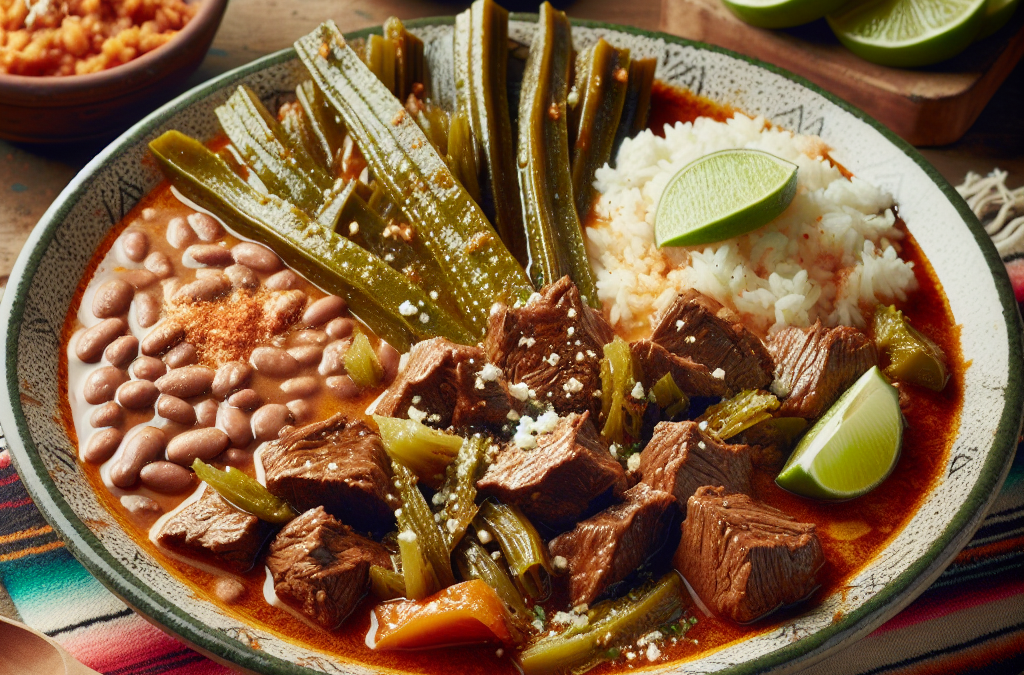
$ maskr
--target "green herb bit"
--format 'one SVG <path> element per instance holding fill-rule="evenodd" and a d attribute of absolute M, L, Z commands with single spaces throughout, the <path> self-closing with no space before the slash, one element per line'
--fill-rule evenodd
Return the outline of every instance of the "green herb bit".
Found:
<path fill-rule="evenodd" d="M 617 336 L 603 347 L 604 356 L 601 362 L 602 400 L 602 418 L 604 422 L 600 433 L 607 441 L 622 444 L 631 444 L 640 438 L 644 412 L 646 407 L 646 401 L 642 396 L 640 400 L 633 396 L 637 386 L 636 371 L 629 344 Z"/>
<path fill-rule="evenodd" d="M 689 400 L 676 383 L 671 373 L 666 373 L 650 390 L 655 402 L 662 410 L 664 416 L 670 419 L 686 412 L 689 407 Z"/>
<path fill-rule="evenodd" d="M 722 441 L 726 440 L 772 417 L 771 413 L 781 407 L 778 399 L 771 394 L 754 390 L 746 390 L 729 399 L 709 407 L 697 420 L 708 433 Z"/>
<path fill-rule="evenodd" d="M 416 420 L 379 416 L 374 414 L 373 418 L 378 427 L 385 449 L 390 457 L 409 469 L 426 484 L 434 488 L 439 487 L 442 483 L 446 469 L 456 458 L 465 441 L 462 437 L 433 429 Z"/>
<path fill-rule="evenodd" d="M 355 337 L 351 345 L 343 357 L 344 365 L 349 376 L 358 387 L 371 388 L 379 385 L 383 377 L 383 369 L 372 346 L 364 333 L 359 332 Z"/>

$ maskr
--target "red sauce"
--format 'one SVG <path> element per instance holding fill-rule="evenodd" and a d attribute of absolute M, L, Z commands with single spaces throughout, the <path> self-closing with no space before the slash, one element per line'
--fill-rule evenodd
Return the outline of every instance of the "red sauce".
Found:
<path fill-rule="evenodd" d="M 910 398 L 901 457 L 892 475 L 881 486 L 862 498 L 839 504 L 818 503 L 788 493 L 775 486 L 773 475 L 759 471 L 755 481 L 755 497 L 803 521 L 815 523 L 827 561 L 821 575 L 821 586 L 802 608 L 806 608 L 838 591 L 891 541 L 910 519 L 940 475 L 959 424 L 966 365 L 961 357 L 959 332 L 939 282 L 912 236 L 908 234 L 902 243 L 902 258 L 913 261 L 919 286 L 912 303 L 901 309 L 914 325 L 935 340 L 947 354 L 951 378 L 941 394 L 910 385 L 904 389 Z M 462 647 L 416 652 L 377 652 L 364 646 L 373 599 L 367 598 L 339 631 L 329 633 L 315 629 L 265 602 L 262 592 L 264 569 L 259 567 L 248 574 L 245 593 L 237 604 L 226 604 L 214 594 L 216 576 L 164 555 L 146 538 L 147 525 L 128 513 L 101 483 L 96 466 L 83 464 L 83 469 L 114 518 L 133 540 L 200 596 L 216 604 L 256 628 L 327 653 L 342 660 L 418 673 L 454 672 L 481 675 L 517 672 L 509 659 L 496 657 L 496 645 Z M 746 627 L 711 617 L 702 617 L 676 645 L 665 642 L 659 646 L 666 657 L 658 665 L 693 659 L 754 635 L 775 629 L 800 612 L 799 607 Z M 665 123 L 691 121 L 701 115 L 721 120 L 731 117 L 735 110 L 655 82 L 649 127 L 659 132 Z M 160 207 L 161 200 L 173 199 L 166 184 L 143 199 L 122 223 L 131 222 L 146 206 Z M 610 673 L 650 664 L 639 654 L 636 660 L 607 663 L 589 672 Z M 75 327 L 74 315 L 95 264 L 86 273 L 65 327 L 65 345 Z M 550 611 L 565 609 L 565 588 L 556 588 Z M 93 260 L 99 261 L 125 225 L 112 232 Z M 368 401 L 357 401 L 344 406 L 347 414 L 360 416 Z M 67 357 L 61 357 L 60 374 L 65 392 L 67 384 Z M 74 434 L 65 400 L 65 426 Z M 322 416 L 334 410 L 318 410 Z"/>

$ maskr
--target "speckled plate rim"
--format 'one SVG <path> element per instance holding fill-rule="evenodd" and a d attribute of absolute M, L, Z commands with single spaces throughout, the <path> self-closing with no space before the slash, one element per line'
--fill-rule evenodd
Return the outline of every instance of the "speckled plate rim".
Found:
<path fill-rule="evenodd" d="M 48 473 L 27 428 L 17 376 L 18 330 L 23 318 L 28 287 L 47 248 L 73 205 L 90 187 L 94 173 L 169 117 L 217 90 L 262 69 L 293 59 L 293 50 L 285 49 L 223 74 L 188 91 L 144 118 L 90 161 L 57 198 L 33 230 L 14 267 L 0 307 L 0 327 L 7 339 L 3 371 L 10 407 L 0 407 L 0 419 L 15 466 L 32 499 L 72 553 L 98 580 L 151 622 L 219 661 L 255 672 L 278 675 L 310 675 L 315 671 L 255 650 L 206 627 L 183 610 L 168 605 L 104 549 L 100 541 L 75 514 Z M 970 539 L 994 501 L 1012 463 L 1024 412 L 1024 339 L 1019 311 L 1003 264 L 993 244 L 959 193 L 910 145 L 862 111 L 804 79 L 776 66 L 721 48 L 657 32 L 594 21 L 574 20 L 576 26 L 617 31 L 722 54 L 747 62 L 803 86 L 867 124 L 916 163 L 949 200 L 973 235 L 993 278 L 1009 340 L 1008 379 L 997 429 L 975 486 L 948 525 L 917 560 L 864 604 L 823 629 L 763 656 L 716 672 L 732 674 L 790 672 L 807 666 L 864 636 L 900 611 L 935 580 Z M 406 21 L 409 27 L 453 24 L 454 16 Z M 381 30 L 377 27 L 346 34 L 350 38 L 362 37 Z M 512 20 L 536 21 L 535 14 L 512 14 Z M 647 671 L 673 672 L 676 668 L 655 666 Z"/>

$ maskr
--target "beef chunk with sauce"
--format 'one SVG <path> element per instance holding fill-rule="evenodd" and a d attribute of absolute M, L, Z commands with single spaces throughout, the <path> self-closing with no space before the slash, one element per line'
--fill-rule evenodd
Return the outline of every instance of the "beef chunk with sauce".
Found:
<path fill-rule="evenodd" d="M 266 484 L 271 493 L 284 499 L 301 512 L 320 506 L 332 515 L 363 530 L 377 530 L 392 522 L 395 506 L 390 490 L 390 464 L 379 435 L 371 430 L 365 423 L 337 414 L 325 420 L 298 428 L 261 449 L 261 457 L 266 476 Z"/>
<path fill-rule="evenodd" d="M 504 374 L 494 365 L 488 364 L 484 352 L 478 347 L 455 344 L 445 338 L 434 338 L 417 343 L 410 352 L 407 363 L 395 380 L 373 407 L 373 413 L 384 416 L 416 419 L 434 428 L 497 427 L 508 423 L 509 411 L 522 409 L 520 403 L 510 395 Z"/>
<path fill-rule="evenodd" d="M 716 615 L 741 623 L 754 621 L 781 607 L 803 600 L 818 586 L 817 573 L 825 562 L 814 524 L 800 523 L 778 510 L 758 502 L 743 494 L 729 493 L 725 488 L 704 486 L 689 499 L 681 537 L 673 562 L 708 609 Z"/>
<path fill-rule="evenodd" d="M 708 367 L 685 357 L 674 354 L 661 345 L 650 340 L 640 340 L 629 344 L 634 361 L 639 367 L 642 384 L 647 392 L 667 374 L 671 374 L 676 384 L 682 392 L 688 396 L 707 397 L 725 397 L 728 392 L 724 378 L 715 378 Z"/>
<path fill-rule="evenodd" d="M 264 542 L 271 531 L 269 526 L 255 517 L 236 508 L 221 497 L 213 488 L 207 487 L 199 499 L 189 504 L 173 515 L 164 523 L 156 537 L 156 542 L 162 547 L 185 556 L 198 559 L 235 573 L 243 573 L 251 569 Z"/>
<path fill-rule="evenodd" d="M 792 416 L 813 419 L 823 415 L 841 394 L 878 361 L 876 346 L 866 335 L 854 328 L 846 326 L 826 328 L 817 322 L 809 328 L 787 327 L 769 338 L 768 347 L 777 364 L 776 376 L 778 381 L 776 390 L 787 395 L 779 411 L 780 416 Z"/>
<path fill-rule="evenodd" d="M 758 336 L 750 331 L 719 302 L 694 290 L 690 290 L 678 296 L 673 304 L 662 314 L 650 339 L 674 354 L 704 365 L 713 373 L 721 377 L 730 392 L 752 389 L 765 389 L 772 383 L 774 366 L 771 356 Z"/>
<path fill-rule="evenodd" d="M 688 500 L 702 485 L 722 486 L 731 492 L 751 493 L 752 462 L 748 447 L 723 444 L 701 431 L 697 423 L 690 421 L 679 422 L 661 422 L 655 428 L 653 436 L 640 455 L 640 462 L 637 472 L 641 482 L 653 488 L 670 493 L 677 499 L 680 508 L 685 509 Z"/>
<path fill-rule="evenodd" d="M 550 403 L 558 414 L 590 412 L 596 419 L 601 409 L 601 401 L 594 394 L 601 389 L 600 362 L 603 355 L 603 346 L 613 339 L 613 331 L 601 314 L 584 303 L 576 287 L 567 276 L 543 288 L 523 307 L 500 306 L 491 315 L 484 347 L 491 361 L 505 372 L 509 382 L 526 384 L 541 402 Z"/>
<path fill-rule="evenodd" d="M 536 447 L 525 449 L 512 442 L 497 456 L 476 486 L 482 496 L 493 496 L 504 502 L 518 505 L 529 518 L 556 528 L 571 525 L 586 511 L 590 502 L 613 486 L 617 494 L 626 488 L 625 474 L 619 463 L 611 456 L 590 419 L 590 413 L 575 414 L 559 419 L 553 431 L 536 436 Z"/>
<path fill-rule="evenodd" d="M 675 498 L 670 494 L 640 483 L 624 492 L 623 501 L 577 524 L 574 529 L 551 540 L 549 548 L 552 555 L 565 557 L 568 567 L 571 605 L 590 604 L 611 586 L 623 580 L 633 572 L 657 549 L 663 538 L 667 527 L 677 508 Z"/>
<path fill-rule="evenodd" d="M 307 511 L 288 523 L 270 543 L 266 564 L 273 578 L 275 592 L 283 601 L 297 608 L 326 630 L 336 629 L 354 609 L 369 588 L 369 569 L 371 564 L 391 569 L 390 555 L 380 544 L 354 533 L 351 528 L 332 517 L 321 507 Z"/>

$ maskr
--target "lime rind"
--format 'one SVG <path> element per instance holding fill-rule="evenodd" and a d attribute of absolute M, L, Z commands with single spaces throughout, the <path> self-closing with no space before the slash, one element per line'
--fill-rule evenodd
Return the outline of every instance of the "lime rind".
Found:
<path fill-rule="evenodd" d="M 967 47 L 977 36 L 984 21 L 986 0 L 884 0 L 880 2 L 856 2 L 827 17 L 829 25 L 842 44 L 865 60 L 892 67 L 914 67 L 932 64 L 952 57 Z"/>
<path fill-rule="evenodd" d="M 797 26 L 819 19 L 842 6 L 848 0 L 723 0 L 725 6 L 744 22 L 757 27 L 773 29 Z"/>
<path fill-rule="evenodd" d="M 996 32 L 1009 22 L 1019 4 L 1019 0 L 987 0 L 983 21 L 976 40 L 985 38 Z"/>
<path fill-rule="evenodd" d="M 731 149 L 708 154 L 695 160 L 681 169 L 668 182 L 659 201 L 655 218 L 655 239 L 658 246 L 692 246 L 718 242 L 756 230 L 779 216 L 791 203 L 797 192 L 797 165 L 764 151 L 748 149 Z"/>
<path fill-rule="evenodd" d="M 877 367 L 873 367 L 858 379 L 804 436 L 776 479 L 777 484 L 788 491 L 807 497 L 829 500 L 847 500 L 864 495 L 878 486 L 888 477 L 899 459 L 904 422 L 899 406 L 898 393 Z"/>

